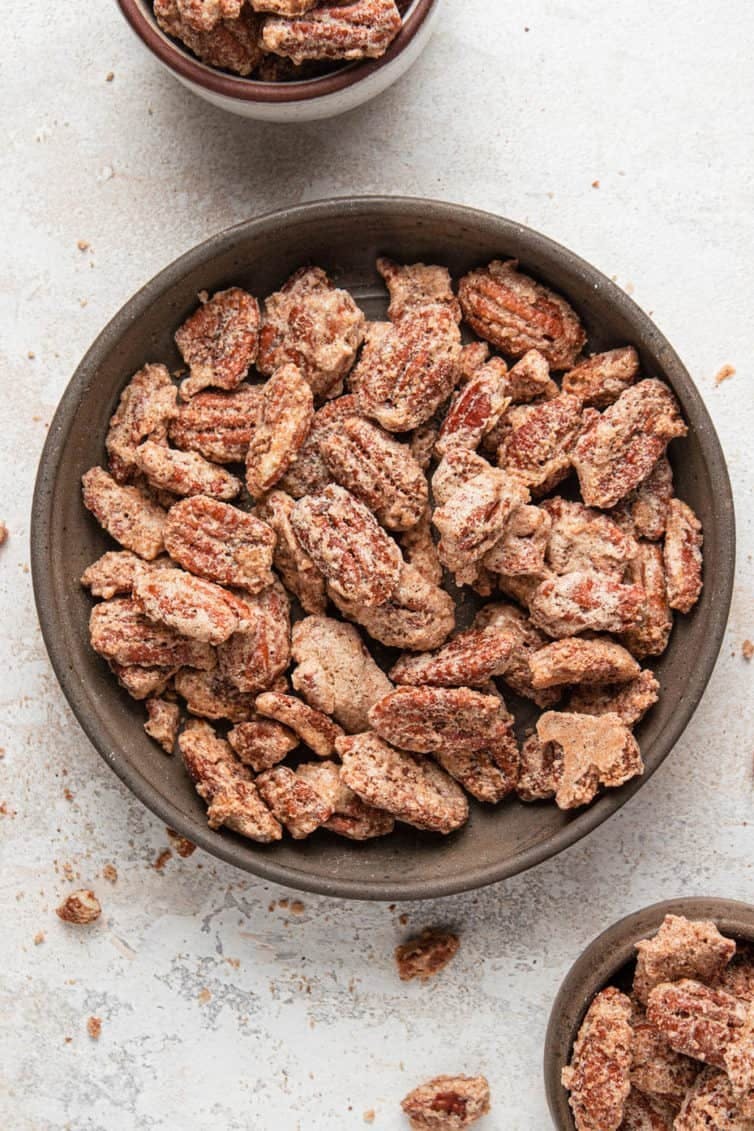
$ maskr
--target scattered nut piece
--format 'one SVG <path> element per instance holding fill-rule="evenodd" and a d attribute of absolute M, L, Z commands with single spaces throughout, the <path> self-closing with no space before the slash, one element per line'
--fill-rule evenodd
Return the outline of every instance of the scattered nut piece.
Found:
<path fill-rule="evenodd" d="M 667 915 L 655 936 L 637 943 L 637 963 L 633 986 L 634 995 L 645 1005 L 652 989 L 663 982 L 674 982 L 680 979 L 692 979 L 702 982 L 714 982 L 719 979 L 736 952 L 736 942 L 723 936 L 714 923 L 707 921 L 690 921 L 683 916 Z"/>
<path fill-rule="evenodd" d="M 80 925 L 91 923 L 100 917 L 102 909 L 99 901 L 92 890 L 82 889 L 68 895 L 56 910 L 58 917 L 65 922 Z"/>
<path fill-rule="evenodd" d="M 180 722 L 180 708 L 176 703 L 160 698 L 150 698 L 144 703 L 149 717 L 144 725 L 145 732 L 161 745 L 167 754 L 172 754 L 175 746 Z"/>
<path fill-rule="evenodd" d="M 418 936 L 397 947 L 395 953 L 395 957 L 401 982 L 416 979 L 424 982 L 429 980 L 444 969 L 457 953 L 460 945 L 458 937 L 452 933 L 427 929 Z"/>
<path fill-rule="evenodd" d="M 470 1126 L 490 1111 L 490 1088 L 485 1076 L 439 1076 L 415 1089 L 404 1098 L 401 1105 L 404 1112 L 408 1117 L 413 1131 L 459 1131 Z"/>
<path fill-rule="evenodd" d="M 102 1027 L 101 1019 L 95 1016 L 90 1016 L 87 1020 L 86 1026 L 89 1037 L 97 1041 L 100 1038 Z"/>

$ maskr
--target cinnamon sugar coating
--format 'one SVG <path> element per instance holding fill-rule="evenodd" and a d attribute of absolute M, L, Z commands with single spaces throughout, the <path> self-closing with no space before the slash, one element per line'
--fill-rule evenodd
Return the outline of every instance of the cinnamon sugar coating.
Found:
<path fill-rule="evenodd" d="M 297 776 L 313 788 L 332 810 L 332 815 L 324 824 L 324 829 L 351 840 L 364 841 L 391 834 L 394 830 L 395 820 L 392 815 L 365 803 L 342 780 L 341 767 L 335 762 L 326 760 L 315 763 L 304 763 L 297 768 Z"/>
<path fill-rule="evenodd" d="M 412 566 L 433 586 L 440 586 L 443 579 L 443 569 L 432 533 L 430 508 L 426 508 L 415 525 L 401 534 L 399 541 L 406 563 Z"/>
<path fill-rule="evenodd" d="M 746 1022 L 748 1010 L 746 1005 L 724 991 L 710 988 L 692 979 L 682 978 L 673 982 L 662 982 L 654 987 L 648 995 L 647 1018 L 662 1034 L 675 1051 L 723 1069 L 727 1051 L 739 1036 Z"/>
<path fill-rule="evenodd" d="M 210 31 L 225 19 L 237 19 L 240 15 L 244 0 L 177 0 L 177 8 L 182 19 L 192 28 L 198 31 Z"/>
<path fill-rule="evenodd" d="M 402 656 L 390 670 L 390 678 L 397 684 L 420 686 L 426 685 L 444 687 L 476 686 L 484 683 L 493 676 L 503 674 L 509 664 L 515 643 L 514 638 L 504 631 L 493 626 L 481 629 L 472 629 L 460 634 L 433 654 L 414 654 Z"/>
<path fill-rule="evenodd" d="M 529 605 L 532 620 L 536 626 L 552 637 L 559 638 L 580 634 L 586 631 L 619 633 L 627 631 L 635 625 L 640 614 L 645 596 L 645 590 L 639 585 L 625 584 L 596 571 L 585 570 L 547 579 L 533 591 Z"/>
<path fill-rule="evenodd" d="M 234 724 L 254 719 L 256 715 L 254 694 L 239 691 L 220 670 L 204 671 L 196 671 L 186 667 L 177 672 L 174 678 L 175 691 L 184 699 L 189 713 L 200 718 L 212 720 L 228 720 Z"/>
<path fill-rule="evenodd" d="M 144 725 L 145 732 L 157 742 L 168 754 L 172 754 L 177 738 L 180 721 L 180 708 L 177 703 L 161 698 L 148 698 L 145 704 L 148 718 Z"/>
<path fill-rule="evenodd" d="M 563 774 L 564 759 L 563 750 L 557 743 L 541 741 L 535 732 L 525 740 L 521 748 L 519 777 L 517 784 L 517 794 L 522 801 L 529 802 L 554 799 Z"/>
<path fill-rule="evenodd" d="M 442 457 L 453 445 L 475 450 L 485 436 L 494 428 L 511 403 L 505 380 L 493 365 L 485 365 L 465 385 L 456 397 L 446 415 L 436 445 L 436 452 Z"/>
<path fill-rule="evenodd" d="M 565 393 L 538 404 L 519 405 L 509 410 L 504 422 L 510 427 L 498 448 L 497 459 L 499 466 L 518 478 L 538 497 L 554 489 L 568 474 L 571 468 L 574 448 L 582 427 L 582 405 L 578 399 Z"/>
<path fill-rule="evenodd" d="M 102 909 L 99 901 L 92 890 L 82 889 L 68 895 L 62 903 L 57 907 L 56 912 L 59 918 L 65 922 L 77 925 L 85 925 L 95 921 L 100 917 Z"/>
<path fill-rule="evenodd" d="M 658 541 L 665 535 L 670 502 L 674 494 L 673 472 L 667 456 L 662 455 L 644 480 L 617 504 L 611 513 L 613 518 L 633 533 L 636 538 Z"/>
<path fill-rule="evenodd" d="M 197 394 L 189 401 L 180 403 L 176 416 L 169 423 L 168 438 L 180 450 L 195 452 L 214 463 L 243 463 L 261 408 L 262 387 L 241 382 L 234 390 L 228 392 L 209 390 Z"/>
<path fill-rule="evenodd" d="M 569 1102 L 572 1110 L 577 1131 L 618 1131 L 623 1120 L 625 1107 L 630 1091 L 630 1074 L 633 1050 L 633 1034 L 630 1022 L 632 1008 L 630 999 L 613 987 L 608 987 L 594 998 L 585 1017 L 575 1043 L 570 1064 L 562 1073 L 562 1083 L 570 1092 Z"/>
<path fill-rule="evenodd" d="M 93 608 L 90 617 L 90 638 L 93 649 L 105 658 L 123 665 L 137 665 L 148 668 L 171 668 L 182 665 L 207 670 L 215 666 L 215 657 L 209 644 L 180 635 L 174 628 L 150 621 L 142 612 L 137 602 L 130 598 L 123 597 L 104 601 Z"/>
<path fill-rule="evenodd" d="M 137 470 L 136 453 L 138 445 L 145 439 L 151 439 L 159 443 L 164 443 L 168 427 L 177 414 L 177 392 L 166 366 L 159 364 L 148 364 L 134 375 L 121 394 L 117 408 L 111 419 L 105 442 L 108 458 L 109 470 L 116 482 L 123 484 L 132 480 Z"/>
<path fill-rule="evenodd" d="M 296 502 L 291 496 L 280 490 L 273 490 L 255 507 L 256 515 L 272 529 L 276 536 L 273 563 L 285 586 L 298 600 L 305 612 L 312 614 L 324 613 L 327 602 L 324 578 L 310 557 L 301 547 L 294 533 L 290 517 Z"/>
<path fill-rule="evenodd" d="M 608 638 L 595 638 L 586 639 L 565 638 L 546 645 L 531 655 L 529 659 L 533 688 L 540 689 L 572 684 L 594 684 L 627 683 L 637 678 L 640 673 L 639 665 L 625 648 Z"/>
<path fill-rule="evenodd" d="M 455 603 L 447 591 L 432 583 L 412 565 L 404 564 L 400 570 L 398 587 L 392 598 L 378 607 L 369 606 L 346 600 L 333 590 L 328 593 L 343 616 L 362 626 L 372 638 L 389 647 L 422 652 L 437 648 L 446 640 L 455 627 Z"/>
<path fill-rule="evenodd" d="M 420 753 L 436 752 L 440 750 L 481 750 L 486 748 L 496 725 L 508 718 L 505 707 L 496 696 L 486 695 L 468 688 L 412 687 L 399 687 L 372 707 L 369 713 L 370 723 L 380 736 L 393 745 Z"/>
<path fill-rule="evenodd" d="M 490 1087 L 485 1077 L 447 1076 L 437 1077 L 416 1088 L 403 1099 L 401 1107 L 409 1119 L 412 1131 L 459 1131 L 470 1126 L 490 1111 Z"/>
<path fill-rule="evenodd" d="M 136 449 L 135 458 L 137 467 L 143 472 L 151 486 L 181 496 L 204 495 L 227 501 L 236 497 L 240 492 L 242 485 L 240 480 L 222 468 L 206 460 L 196 452 L 182 452 L 148 440 L 143 443 Z"/>
<path fill-rule="evenodd" d="M 563 769 L 557 785 L 556 802 L 561 809 L 572 809 L 591 803 L 600 787 L 618 787 L 643 772 L 644 768 L 639 748 L 631 732 L 616 715 L 590 716 L 551 711 L 542 715 L 537 723 L 537 735 L 543 744 L 553 743 L 562 749 Z"/>
<path fill-rule="evenodd" d="M 454 294 L 450 274 L 446 267 L 419 263 L 408 265 L 401 265 L 385 257 L 377 259 L 376 266 L 388 289 L 390 296 L 388 315 L 391 321 L 397 322 L 406 314 L 421 307 L 437 305 L 447 306 L 457 322 L 461 319 L 460 307 Z"/>
<path fill-rule="evenodd" d="M 546 554 L 547 566 L 558 575 L 586 570 L 593 570 L 623 579 L 626 569 L 638 554 L 638 545 L 635 539 L 604 513 L 557 496 L 544 501 L 540 506 L 552 519 Z"/>
<path fill-rule="evenodd" d="M 586 407 L 604 408 L 615 402 L 622 393 L 635 382 L 639 372 L 639 358 L 636 350 L 630 346 L 615 349 L 591 356 L 564 375 L 562 382 L 563 391 L 578 397 Z"/>
<path fill-rule="evenodd" d="M 154 560 L 165 550 L 164 535 L 167 516 L 163 508 L 154 503 L 136 486 L 121 486 L 102 468 L 97 467 L 90 470 L 82 477 L 84 505 L 94 516 L 100 524 L 120 545 L 147 560 Z"/>
<path fill-rule="evenodd" d="M 216 294 L 201 305 L 178 330 L 175 335 L 176 344 L 191 373 L 181 386 L 181 397 L 186 400 L 209 386 L 230 390 L 240 385 L 257 356 L 260 318 L 258 304 L 255 298 L 239 288 L 231 288 Z"/>
<path fill-rule="evenodd" d="M 402 27 L 402 19 L 394 0 L 352 0 L 346 3 L 327 0 L 301 16 L 288 19 L 269 17 L 265 22 L 262 34 L 262 46 L 265 51 L 285 56 L 298 63 L 313 59 L 346 60 L 359 60 L 365 58 L 378 58 L 383 55 Z"/>
<path fill-rule="evenodd" d="M 178 569 L 166 569 L 138 574 L 133 590 L 133 597 L 138 606 L 150 620 L 173 628 L 182 636 L 217 645 L 223 643 L 235 632 L 247 627 L 250 615 L 248 607 L 241 599 L 219 586 Z"/>
<path fill-rule="evenodd" d="M 742 1116 L 730 1082 L 726 1074 L 713 1068 L 707 1068 L 697 1078 L 695 1083 L 687 1094 L 681 1110 L 673 1125 L 673 1131 L 754 1131 L 754 1121 Z"/>
<path fill-rule="evenodd" d="M 669 502 L 664 548 L 664 561 L 667 584 L 668 602 L 671 608 L 684 613 L 689 613 L 700 597 L 703 585 L 702 572 L 702 548 L 703 540 L 701 524 L 692 509 L 681 500 L 674 498 Z"/>
<path fill-rule="evenodd" d="M 637 961 L 633 992 L 639 1001 L 646 1004 L 651 990 L 662 982 L 673 982 L 683 978 L 706 982 L 715 982 L 721 977 L 736 951 L 736 942 L 723 936 L 714 923 L 707 921 L 690 921 L 683 916 L 667 915 L 655 937 L 637 943 Z"/>
<path fill-rule="evenodd" d="M 629 1095 L 624 1108 L 624 1117 L 620 1127 L 620 1131 L 673 1131 L 675 1110 L 673 1106 L 649 1097 L 634 1089 Z"/>
<path fill-rule="evenodd" d="M 252 498 L 260 498 L 276 484 L 295 461 L 310 429 L 314 413 L 313 395 L 310 387 L 297 366 L 288 364 L 275 371 L 262 389 L 258 416 L 246 455 L 246 486 Z"/>
<path fill-rule="evenodd" d="M 506 523 L 502 536 L 487 553 L 483 560 L 484 567 L 494 573 L 512 575 L 545 576 L 549 569 L 545 562 L 552 524 L 551 518 L 547 511 L 540 507 L 521 504 L 513 509 Z"/>
<path fill-rule="evenodd" d="M 256 778 L 256 785 L 263 799 L 273 814 L 295 840 L 304 839 L 328 821 L 333 814 L 333 809 L 309 783 L 288 767 L 277 766 L 272 769 L 265 771 Z"/>
<path fill-rule="evenodd" d="M 287 728 L 268 719 L 255 719 L 238 723 L 228 732 L 227 738 L 235 754 L 244 765 L 248 766 L 256 773 L 260 773 L 275 766 L 299 745 L 299 737 Z"/>
<path fill-rule="evenodd" d="M 688 1090 L 694 1082 L 700 1070 L 699 1063 L 674 1051 L 663 1034 L 649 1021 L 644 1013 L 636 1012 L 632 1020 L 634 1038 L 631 1077 L 632 1086 L 646 1096 L 670 1105 L 678 1112 Z"/>
<path fill-rule="evenodd" d="M 451 494 L 447 502 L 435 509 L 432 522 L 441 535 L 438 550 L 440 562 L 466 580 L 466 570 L 484 556 L 497 542 L 502 535 L 509 517 L 517 507 L 528 502 L 528 491 L 517 479 L 498 469 L 490 468 L 463 484 Z"/>
<path fill-rule="evenodd" d="M 401 981 L 419 980 L 424 983 L 434 977 L 446 967 L 458 951 L 460 944 L 458 936 L 450 932 L 427 929 L 420 934 L 397 947 L 395 953 L 396 964 Z"/>
<path fill-rule="evenodd" d="M 196 496 L 176 504 L 169 512 L 165 526 L 165 547 L 176 562 L 191 572 L 219 584 L 236 586 L 256 594 L 273 582 L 271 567 L 276 537 L 269 527 L 258 519 L 227 504 L 204 496 Z"/>

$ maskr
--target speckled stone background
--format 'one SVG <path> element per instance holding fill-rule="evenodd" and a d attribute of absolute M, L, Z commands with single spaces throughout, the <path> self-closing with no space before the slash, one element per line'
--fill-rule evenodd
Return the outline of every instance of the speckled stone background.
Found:
<path fill-rule="evenodd" d="M 2 866 L 0 1124 L 9 1131 L 128 1131 L 133 1128 L 285 1131 L 359 1128 L 372 1111 L 379 1131 L 400 1131 L 399 1099 L 425 1076 L 448 1071 L 485 1072 L 496 1102 L 484 1131 L 546 1131 L 540 1062 L 548 1008 L 565 970 L 592 937 L 617 917 L 656 899 L 684 894 L 713 894 L 754 900 L 752 774 L 754 665 L 742 659 L 742 643 L 754 634 L 752 483 L 754 408 L 753 10 L 744 1 L 615 4 L 612 0 L 448 0 L 436 37 L 414 71 L 378 101 L 337 121 L 298 127 L 258 126 L 209 109 L 164 74 L 131 36 L 113 2 L 29 0 L 5 21 L 0 99 L 10 133 L 3 152 L 2 391 L 1 504 L 10 539 L 0 552 L 0 747 Z M 178 254 L 216 230 L 273 207 L 351 191 L 433 195 L 488 208 L 529 223 L 574 248 L 633 293 L 673 341 L 700 386 L 722 438 L 736 490 L 740 539 L 737 589 L 725 648 L 698 714 L 667 763 L 625 809 L 573 850 L 510 883 L 431 905 L 367 906 L 291 894 L 221 866 L 200 853 L 154 865 L 169 843 L 165 829 L 114 778 L 84 738 L 57 688 L 37 628 L 28 569 L 29 508 L 36 462 L 52 412 L 76 363 L 103 324 L 144 281 Z M 403 988 L 393 970 L 392 949 L 408 932 L 436 922 L 454 923 L 464 936 L 460 957 L 433 986 Z M 105 911 L 91 929 L 67 928 L 53 913 L 62 894 L 81 883 L 97 890 Z M 89 1015 L 103 1019 L 99 1042 L 86 1035 Z M 714 375 L 729 362 L 737 374 L 717 387 Z M 118 882 L 102 877 L 111 862 Z"/>

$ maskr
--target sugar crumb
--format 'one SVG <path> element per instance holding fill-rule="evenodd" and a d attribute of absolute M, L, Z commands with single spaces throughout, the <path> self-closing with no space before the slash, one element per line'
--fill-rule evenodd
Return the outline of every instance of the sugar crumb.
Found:
<path fill-rule="evenodd" d="M 734 366 L 728 363 L 722 366 L 715 376 L 714 381 L 715 385 L 717 386 L 736 375 L 736 370 Z"/>
<path fill-rule="evenodd" d="M 749 663 L 754 657 L 754 642 L 746 638 L 742 645 L 742 654 L 744 659 Z"/>
<path fill-rule="evenodd" d="M 200 991 L 198 995 L 198 999 L 201 1004 L 206 1004 L 210 1002 L 212 998 L 212 994 L 210 990 L 205 987 Z"/>
<path fill-rule="evenodd" d="M 44 943 L 46 936 L 44 931 L 38 931 L 33 940 L 34 945 L 38 946 Z"/>
<path fill-rule="evenodd" d="M 101 1019 L 95 1016 L 90 1016 L 87 1021 L 86 1026 L 89 1037 L 95 1040 L 98 1040 L 101 1034 L 102 1024 Z"/>
<path fill-rule="evenodd" d="M 600 182 L 599 180 L 595 180 L 591 183 L 591 187 L 595 189 L 599 189 L 600 187 Z"/>
<path fill-rule="evenodd" d="M 83 253 L 86 252 L 90 249 L 90 243 L 86 240 L 80 238 L 77 242 L 77 249 Z"/>
<path fill-rule="evenodd" d="M 363 1113 L 363 1122 L 367 1124 L 373 1124 L 375 1121 L 375 1112 L 372 1108 Z"/>
<path fill-rule="evenodd" d="M 159 872 L 162 872 L 168 862 L 172 857 L 172 851 L 169 849 L 164 849 L 158 856 L 152 865 L 153 869 Z"/>
<path fill-rule="evenodd" d="M 188 839 L 184 837 L 171 828 L 166 828 L 167 833 L 178 856 L 182 858 L 187 858 L 191 856 L 196 849 L 196 845 Z"/>
<path fill-rule="evenodd" d="M 108 882 L 114 884 L 118 878 L 118 873 L 116 868 L 112 863 L 107 863 L 102 870 L 102 877 Z"/>

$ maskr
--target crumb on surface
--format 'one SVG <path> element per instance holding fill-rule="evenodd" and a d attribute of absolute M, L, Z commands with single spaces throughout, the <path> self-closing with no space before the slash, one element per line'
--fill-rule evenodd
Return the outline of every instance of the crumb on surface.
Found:
<path fill-rule="evenodd" d="M 736 375 L 736 368 L 731 364 L 726 362 L 720 369 L 715 376 L 714 381 L 715 385 L 717 386 Z"/>
<path fill-rule="evenodd" d="M 8 530 L 6 524 L 0 520 L 0 546 L 6 542 L 8 538 Z"/>
<path fill-rule="evenodd" d="M 77 247 L 79 251 L 84 252 L 88 251 L 90 249 L 90 245 L 88 241 L 80 238 L 77 242 Z"/>
<path fill-rule="evenodd" d="M 45 932 L 40 930 L 35 935 L 33 941 L 35 946 L 39 946 L 45 942 Z"/>
<path fill-rule="evenodd" d="M 65 922 L 80 925 L 91 923 L 100 917 L 102 909 L 99 901 L 92 890 L 83 889 L 69 894 L 56 910 L 58 917 Z"/>
<path fill-rule="evenodd" d="M 373 1124 L 375 1120 L 375 1112 L 372 1108 L 363 1113 L 363 1122 L 367 1124 Z"/>
<path fill-rule="evenodd" d="M 177 855 L 182 858 L 187 858 L 191 856 L 196 849 L 196 845 L 188 839 L 184 837 L 171 828 L 167 828 L 167 834 Z"/>
<path fill-rule="evenodd" d="M 395 953 L 395 957 L 400 979 L 404 981 L 418 979 L 424 982 L 441 972 L 453 958 L 459 949 L 459 939 L 455 934 L 428 929 L 418 936 L 397 947 Z"/>
<path fill-rule="evenodd" d="M 591 187 L 595 189 L 599 189 L 600 187 L 600 181 L 597 179 L 592 182 Z"/>
<path fill-rule="evenodd" d="M 750 662 L 754 657 L 754 642 L 747 638 L 742 645 L 742 654 L 744 659 Z"/>
<path fill-rule="evenodd" d="M 74 795 L 70 789 L 67 786 L 63 791 L 63 795 L 65 799 L 70 802 L 74 800 Z"/>
<path fill-rule="evenodd" d="M 108 84 L 114 81 L 115 76 L 114 72 L 111 71 L 106 74 L 105 80 Z"/>
<path fill-rule="evenodd" d="M 161 872 L 172 857 L 172 851 L 169 849 L 164 849 L 154 861 L 152 866 L 154 870 Z"/>
<path fill-rule="evenodd" d="M 101 1034 L 102 1024 L 101 1019 L 95 1016 L 90 1016 L 87 1021 L 86 1026 L 89 1037 L 95 1040 L 98 1040 Z"/>
<path fill-rule="evenodd" d="M 198 999 L 201 1004 L 208 1004 L 212 997 L 212 993 L 208 988 L 204 987 L 198 994 Z"/>
<path fill-rule="evenodd" d="M 107 863 L 102 870 L 102 877 L 108 882 L 114 884 L 118 878 L 118 873 L 116 867 L 111 863 Z"/>
<path fill-rule="evenodd" d="M 305 910 L 305 904 L 300 900 L 293 900 L 290 905 L 290 910 L 292 914 L 297 915 L 301 915 Z"/>

